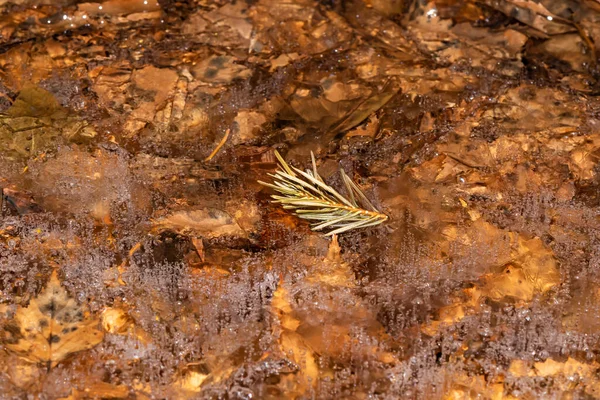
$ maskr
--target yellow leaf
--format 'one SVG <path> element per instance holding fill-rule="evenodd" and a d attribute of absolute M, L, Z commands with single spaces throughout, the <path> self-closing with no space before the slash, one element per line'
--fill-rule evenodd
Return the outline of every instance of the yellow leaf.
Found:
<path fill-rule="evenodd" d="M 183 382 L 183 387 L 188 390 L 195 391 L 199 388 L 200 388 L 205 379 L 206 379 L 207 375 L 199 372 L 191 371 L 185 378 Z"/>
<path fill-rule="evenodd" d="M 281 348 L 286 356 L 287 356 L 297 365 L 298 365 L 303 376 L 309 380 L 313 386 L 315 385 L 319 374 L 313 351 L 308 346 L 300 335 L 291 331 L 284 331 L 280 337 L 280 342 Z"/>
<path fill-rule="evenodd" d="M 46 90 L 32 85 L 26 85 L 20 92 L 12 106 L 12 107 L 7 110 L 6 114 L 12 117 L 42 117 L 53 116 L 55 115 L 59 117 L 64 115 L 64 111 L 58 102 L 52 94 Z"/>
<path fill-rule="evenodd" d="M 282 284 L 284 282 L 280 281 L 277 290 L 274 292 L 271 304 L 274 313 L 277 316 L 282 327 L 289 330 L 294 331 L 299 327 L 300 321 L 290 315 L 292 312 L 292 308 L 288 300 L 288 292 Z"/>
<path fill-rule="evenodd" d="M 465 305 L 458 303 L 460 304 L 452 304 L 446 307 L 442 307 L 439 311 L 439 319 L 428 323 L 421 327 L 421 331 L 426 334 L 430 336 L 434 336 L 438 332 L 441 327 L 449 326 L 461 320 L 465 317 Z"/>
<path fill-rule="evenodd" d="M 6 372 L 11 382 L 17 387 L 25 389 L 25 388 L 29 389 L 41 380 L 42 370 L 36 365 L 20 359 L 14 355 L 10 355 L 10 356 L 2 360 L 5 364 L 10 366 Z"/>
<path fill-rule="evenodd" d="M 97 382 L 82 390 L 74 389 L 69 396 L 59 400 L 73 400 L 96 399 L 128 399 L 130 394 L 128 387 L 124 385 L 114 385 L 102 382 Z"/>
<path fill-rule="evenodd" d="M 178 211 L 166 217 L 154 221 L 154 229 L 158 232 L 166 230 L 171 230 L 183 234 L 191 233 L 197 236 L 208 238 L 214 238 L 224 236 L 245 237 L 246 233 L 232 216 L 224 211 L 212 208 L 204 208 L 190 211 Z"/>
<path fill-rule="evenodd" d="M 534 281 L 528 278 L 523 269 L 508 264 L 502 273 L 493 274 L 486 278 L 485 293 L 491 298 L 495 300 L 501 300 L 506 297 L 510 297 L 524 301 L 532 301 L 536 289 Z"/>
<path fill-rule="evenodd" d="M 303 393 L 309 385 L 315 385 L 319 374 L 313 351 L 307 344 L 302 336 L 295 332 L 301 322 L 299 320 L 290 315 L 293 311 L 289 301 L 289 295 L 283 284 L 281 280 L 273 296 L 272 305 L 273 313 L 276 317 L 279 323 L 279 349 L 285 356 L 299 367 L 299 371 L 294 380 L 295 383 L 294 388 Z"/>
<path fill-rule="evenodd" d="M 470 376 L 463 372 L 449 372 L 446 378 L 449 389 L 443 396 L 443 400 L 453 400 L 482 399 L 499 400 L 506 398 L 503 394 L 504 391 L 502 382 L 487 383 L 483 375 Z"/>
<path fill-rule="evenodd" d="M 63 360 L 70 354 L 91 348 L 101 342 L 104 334 L 98 328 L 98 319 L 91 318 L 86 310 L 73 299 L 69 297 L 67 292 L 60 284 L 55 270 L 52 275 L 48 285 L 37 298 L 33 299 L 27 307 L 18 307 L 13 321 L 8 322 L 4 329 L 3 341 L 6 348 L 23 359 L 33 363 L 48 363 L 52 366 Z"/>
<path fill-rule="evenodd" d="M 122 310 L 114 308 L 106 308 L 102 313 L 101 318 L 102 326 L 106 332 L 115 334 L 124 332 L 127 328 L 131 322 L 131 318 Z"/>
<path fill-rule="evenodd" d="M 312 270 L 307 278 L 307 282 L 324 284 L 335 287 L 355 287 L 355 276 L 350 266 L 344 262 L 341 256 L 341 249 L 338 243 L 337 235 L 333 235 L 332 239 L 329 245 L 327 257 L 320 263 L 315 263 L 313 272 Z"/>
<path fill-rule="evenodd" d="M 564 362 L 554 360 L 549 358 L 542 362 L 530 362 L 522 360 L 513 360 L 509 368 L 509 373 L 515 377 L 537 377 L 552 378 L 554 387 L 567 393 L 571 393 L 575 385 L 583 387 L 586 394 L 593 398 L 597 398 L 600 394 L 600 384 L 597 380 L 597 371 L 600 366 L 597 362 L 583 363 L 570 357 Z"/>

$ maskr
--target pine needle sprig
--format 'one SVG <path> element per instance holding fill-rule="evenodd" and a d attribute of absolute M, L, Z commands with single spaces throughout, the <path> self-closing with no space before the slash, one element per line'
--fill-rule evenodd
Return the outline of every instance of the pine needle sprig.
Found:
<path fill-rule="evenodd" d="M 374 226 L 386 221 L 389 217 L 382 213 L 371 203 L 360 189 L 344 171 L 339 169 L 348 196 L 346 198 L 332 187 L 326 184 L 317 171 L 314 155 L 311 151 L 312 170 L 303 171 L 287 164 L 281 155 L 275 151 L 280 167 L 275 174 L 268 174 L 275 179 L 273 183 L 257 182 L 273 189 L 279 194 L 272 195 L 273 202 L 281 204 L 284 209 L 292 210 L 298 217 L 312 221 L 311 229 L 317 231 L 327 228 L 332 230 L 328 232 L 326 236 L 342 233 L 353 229 Z"/>

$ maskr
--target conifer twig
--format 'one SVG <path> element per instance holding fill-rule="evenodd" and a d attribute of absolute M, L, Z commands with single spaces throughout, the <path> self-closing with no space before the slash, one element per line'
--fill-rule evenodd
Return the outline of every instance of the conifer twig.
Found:
<path fill-rule="evenodd" d="M 340 172 L 348 197 L 344 197 L 332 187 L 326 184 L 317 171 L 315 158 L 311 151 L 312 170 L 303 171 L 295 167 L 288 165 L 279 153 L 274 151 L 281 167 L 273 174 L 268 174 L 275 179 L 273 183 L 267 183 L 259 180 L 259 183 L 275 190 L 278 194 L 271 196 L 275 203 L 281 204 L 283 208 L 291 210 L 299 217 L 312 222 L 311 229 L 318 231 L 326 228 L 331 230 L 325 236 L 329 236 L 345 232 L 354 229 L 378 225 L 387 220 L 388 216 L 377 210 L 360 189 L 342 169 Z"/>

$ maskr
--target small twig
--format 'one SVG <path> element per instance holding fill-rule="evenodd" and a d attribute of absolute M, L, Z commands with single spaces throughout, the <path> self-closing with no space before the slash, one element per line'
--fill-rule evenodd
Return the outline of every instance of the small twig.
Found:
<path fill-rule="evenodd" d="M 227 129 L 224 136 L 221 140 L 217 146 L 212 152 L 204 161 L 207 162 L 211 160 L 219 151 L 224 145 L 226 142 L 230 134 L 230 129 Z"/>

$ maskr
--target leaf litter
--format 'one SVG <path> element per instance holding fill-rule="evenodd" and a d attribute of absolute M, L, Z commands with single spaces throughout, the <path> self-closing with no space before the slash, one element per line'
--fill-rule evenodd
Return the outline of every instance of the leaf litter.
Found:
<path fill-rule="evenodd" d="M 0 4 L 0 331 L 0 392 L 7 398 L 42 397 L 52 399 L 118 398 L 434 398 L 598 398 L 598 228 L 598 211 L 600 7 L 596 1 L 356 1 L 118 2 L 84 3 L 17 0 Z M 327 199 L 381 216 L 371 223 L 340 215 L 313 225 L 269 201 L 274 192 L 256 181 L 277 186 L 284 202 L 299 186 Z M 317 191 L 291 181 L 300 177 Z"/>

